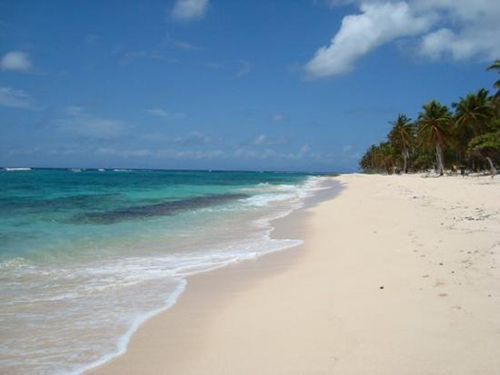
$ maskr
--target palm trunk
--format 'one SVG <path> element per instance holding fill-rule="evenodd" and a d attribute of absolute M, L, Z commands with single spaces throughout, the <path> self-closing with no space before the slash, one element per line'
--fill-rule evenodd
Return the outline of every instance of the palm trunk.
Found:
<path fill-rule="evenodd" d="M 497 173 L 497 171 L 490 157 L 486 157 L 487 160 L 490 166 L 490 169 L 491 173 L 493 179 L 494 177 Z"/>
<path fill-rule="evenodd" d="M 441 146 L 439 142 L 436 142 L 436 153 L 438 168 L 437 167 L 437 172 L 441 177 L 444 173 L 443 156 L 443 155 Z"/>
<path fill-rule="evenodd" d="M 406 149 L 403 152 L 403 158 L 404 162 L 403 171 L 405 175 L 407 172 L 407 161 L 408 153 Z"/>

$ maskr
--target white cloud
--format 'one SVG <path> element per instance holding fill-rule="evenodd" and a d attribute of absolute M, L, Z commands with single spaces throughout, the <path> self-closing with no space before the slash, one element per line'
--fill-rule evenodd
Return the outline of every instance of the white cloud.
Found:
<path fill-rule="evenodd" d="M 426 12 L 436 12 L 439 16 L 440 23 L 439 28 L 423 36 L 420 45 L 420 53 L 431 58 L 450 58 L 454 60 L 460 60 L 472 58 L 489 61 L 499 58 L 500 52 L 500 2 L 495 0 L 422 0 L 418 1 L 413 0 L 412 5 L 417 11 Z"/>
<path fill-rule="evenodd" d="M 182 150 L 168 149 L 164 149 L 156 152 L 156 156 L 160 158 L 190 159 L 200 160 L 209 159 L 218 159 L 227 158 L 228 156 L 227 152 L 219 149 L 209 150 Z"/>
<path fill-rule="evenodd" d="M 353 69 L 356 60 L 370 51 L 381 45 L 392 41 L 399 37 L 415 35 L 424 32 L 430 27 L 432 19 L 430 16 L 417 16 L 406 2 L 388 3 L 364 3 L 360 5 L 361 14 L 351 15 L 346 16 L 342 21 L 341 27 L 328 46 L 320 48 L 306 66 L 306 70 L 309 77 L 316 78 L 339 75 L 348 72 Z"/>
<path fill-rule="evenodd" d="M 123 65 L 129 64 L 137 60 L 142 59 L 150 59 L 161 60 L 170 63 L 176 63 L 180 60 L 170 57 L 164 56 L 157 51 L 150 52 L 148 51 L 128 51 L 121 53 L 121 48 L 115 48 L 111 55 L 119 55 L 119 63 Z"/>
<path fill-rule="evenodd" d="M 106 156 L 116 156 L 125 158 L 134 157 L 147 157 L 152 155 L 152 151 L 148 149 L 118 149 L 111 147 L 100 147 L 93 152 L 97 155 Z"/>
<path fill-rule="evenodd" d="M 240 78 L 247 75 L 253 70 L 254 66 L 254 64 L 249 61 L 243 60 L 241 60 L 240 63 L 241 64 L 240 68 L 236 74 L 235 76 L 236 78 Z"/>
<path fill-rule="evenodd" d="M 327 0 L 325 1 L 327 5 L 328 6 L 333 8 L 334 7 L 346 5 L 351 4 L 356 2 L 356 0 Z"/>
<path fill-rule="evenodd" d="M 58 121 L 61 130 L 66 131 L 91 138 L 104 139 L 111 139 L 121 136 L 127 127 L 126 123 L 120 120 L 102 118 L 86 112 L 84 108 L 76 106 L 71 106 L 66 108 L 65 112 L 67 117 Z"/>
<path fill-rule="evenodd" d="M 173 143 L 184 146 L 207 144 L 211 141 L 210 137 L 200 132 L 195 131 L 189 133 L 185 136 L 176 137 L 173 139 Z"/>
<path fill-rule="evenodd" d="M 0 105 L 2 106 L 15 108 L 26 109 L 37 109 L 37 107 L 29 94 L 19 89 L 15 89 L 8 87 L 0 87 Z"/>
<path fill-rule="evenodd" d="M 302 158 L 304 158 L 311 150 L 310 146 L 306 144 L 302 146 L 297 155 L 297 157 Z"/>
<path fill-rule="evenodd" d="M 472 1 L 456 0 L 452 2 L 448 0 L 424 0 L 419 6 L 433 7 L 441 13 L 442 19 L 447 20 L 447 27 L 443 27 L 423 36 L 420 45 L 420 54 L 433 59 L 443 59 L 462 60 L 472 58 L 489 61 L 496 59 L 500 56 L 500 22 L 500 2 L 496 1 L 480 0 Z"/>
<path fill-rule="evenodd" d="M 148 142 L 153 142 L 165 144 L 169 144 L 179 146 L 196 146 L 210 143 L 213 139 L 211 137 L 203 133 L 197 131 L 193 131 L 184 135 L 175 137 L 163 134 L 164 133 L 151 133 L 141 134 L 140 138 Z"/>
<path fill-rule="evenodd" d="M 265 135 L 259 135 L 259 136 L 255 138 L 252 142 L 253 145 L 261 145 L 266 144 L 267 140 L 268 142 L 268 137 Z"/>
<path fill-rule="evenodd" d="M 357 60 L 377 47 L 399 39 L 418 38 L 417 54 L 432 59 L 448 58 L 454 60 L 473 58 L 484 60 L 495 60 L 500 54 L 500 22 L 500 2 L 491 0 L 332 0 L 329 5 L 344 5 L 348 3 L 356 3 L 360 10 L 359 14 L 345 16 L 339 30 L 329 45 L 318 49 L 313 58 L 305 65 L 307 76 L 311 78 L 331 77 L 346 73 L 353 69 Z"/>
<path fill-rule="evenodd" d="M 269 146 L 274 145 L 283 144 L 287 142 L 287 139 L 283 137 L 270 137 L 266 135 L 262 134 L 262 135 L 257 136 L 254 140 L 250 142 L 251 145 L 258 146 Z"/>
<path fill-rule="evenodd" d="M 197 49 L 194 45 L 188 42 L 180 40 L 176 40 L 172 42 L 175 47 L 186 50 L 190 50 Z"/>
<path fill-rule="evenodd" d="M 342 149 L 343 154 L 344 153 L 348 153 L 352 151 L 353 147 L 352 145 L 344 145 Z"/>
<path fill-rule="evenodd" d="M 177 39 L 172 36 L 167 32 L 165 36 L 164 44 L 172 46 L 172 47 L 184 50 L 199 50 L 200 48 L 196 46 L 191 43 L 184 40 Z"/>
<path fill-rule="evenodd" d="M 312 151 L 309 145 L 305 144 L 297 152 L 279 152 L 273 149 L 267 148 L 260 150 L 254 150 L 243 147 L 237 148 L 232 156 L 232 158 L 254 160 L 264 160 L 269 159 L 291 161 L 306 161 L 308 160 L 318 162 L 331 162 L 331 155 L 326 155 L 319 152 L 312 152 Z"/>
<path fill-rule="evenodd" d="M 146 112 L 152 115 L 159 117 L 168 117 L 169 115 L 170 114 L 166 111 L 162 109 L 150 109 L 146 110 Z"/>
<path fill-rule="evenodd" d="M 178 120 L 183 119 L 187 116 L 183 113 L 178 112 L 176 113 L 172 113 L 166 110 L 159 108 L 154 108 L 152 109 L 147 109 L 146 112 L 151 115 L 162 118 L 172 120 Z"/>
<path fill-rule="evenodd" d="M 209 1 L 207 0 L 177 0 L 174 5 L 170 13 L 171 18 L 181 21 L 187 21 L 192 20 L 199 19 L 203 17 L 207 9 Z"/>
<path fill-rule="evenodd" d="M 447 17 L 454 21 L 460 22 L 475 21 L 479 18 L 485 17 L 491 20 L 495 19 L 500 11 L 500 5 L 499 1 L 489 0 L 418 0 L 406 0 L 416 11 L 423 12 L 436 11 L 441 13 L 441 18 L 443 19 Z M 373 1 L 383 1 L 381 0 L 370 0 Z"/>
<path fill-rule="evenodd" d="M 144 51 L 126 51 L 120 59 L 120 64 L 127 64 L 132 62 L 135 60 L 148 57 L 148 53 Z"/>
<path fill-rule="evenodd" d="M 9 71 L 26 72 L 30 70 L 32 66 L 31 62 L 30 62 L 28 54 L 24 52 L 12 51 L 5 54 L 0 61 L 0 65 L 2 70 Z"/>
<path fill-rule="evenodd" d="M 279 113 L 275 115 L 271 118 L 272 122 L 280 122 L 284 120 L 286 118 L 281 114 Z"/>

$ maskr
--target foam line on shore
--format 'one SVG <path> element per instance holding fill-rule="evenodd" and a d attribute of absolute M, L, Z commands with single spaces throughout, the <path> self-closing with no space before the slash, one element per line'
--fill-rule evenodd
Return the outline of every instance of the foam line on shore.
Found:
<path fill-rule="evenodd" d="M 239 253 L 239 256 L 218 263 L 214 263 L 210 267 L 207 263 L 198 268 L 191 266 L 174 270 L 179 284 L 175 290 L 167 299 L 164 306 L 149 312 L 136 318 L 126 332 L 118 338 L 117 350 L 104 354 L 101 358 L 86 365 L 81 366 L 67 373 L 71 375 L 77 375 L 93 369 L 102 365 L 126 353 L 132 336 L 141 326 L 145 322 L 157 315 L 175 306 L 179 298 L 186 289 L 188 284 L 188 277 L 217 270 L 239 262 L 254 259 L 264 255 L 285 250 L 299 246 L 304 243 L 302 239 L 281 238 L 277 239 L 273 238 L 272 234 L 275 229 L 274 222 L 310 205 L 310 199 L 314 199 L 317 194 L 326 190 L 336 190 L 340 186 L 327 177 L 311 177 L 310 180 L 300 187 L 288 186 L 288 188 L 293 188 L 300 192 L 299 194 L 300 200 L 288 210 L 279 213 L 275 215 L 259 219 L 256 222 L 263 232 L 259 246 L 262 251 L 262 244 L 268 244 L 267 248 L 263 251 L 255 252 L 244 251 Z M 286 187 L 269 187 L 270 190 L 284 190 Z M 264 200 L 265 204 L 272 204 L 275 199 Z M 245 198 L 249 200 L 249 204 L 252 205 L 256 202 Z M 273 242 L 280 245 L 276 246 L 270 246 Z M 257 206 L 261 206 L 260 201 Z"/>

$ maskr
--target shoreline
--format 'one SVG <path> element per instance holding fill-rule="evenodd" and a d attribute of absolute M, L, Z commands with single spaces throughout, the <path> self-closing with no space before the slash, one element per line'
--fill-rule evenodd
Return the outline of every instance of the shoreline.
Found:
<path fill-rule="evenodd" d="M 226 268 L 239 267 L 242 263 L 259 261 L 263 258 L 277 254 L 290 251 L 303 245 L 297 244 L 260 253 L 255 258 L 241 259 L 228 264 L 186 275 L 182 279 L 184 282 L 174 295 L 169 296 L 164 306 L 145 315 L 138 318 L 126 333 L 119 338 L 118 343 L 118 349 L 114 352 L 106 354 L 98 360 L 78 368 L 71 372 L 73 374 L 89 374 L 127 354 L 128 349 L 131 339 L 142 326 L 152 319 L 158 316 L 166 313 L 177 305 L 180 299 L 186 293 L 188 284 L 199 276 L 211 275 L 215 272 L 220 272 Z M 281 225 L 282 222 L 286 222 L 297 215 L 301 215 L 304 211 L 328 199 L 338 191 L 341 186 L 331 180 L 333 176 L 324 176 L 318 186 L 311 188 L 316 191 L 311 195 L 304 198 L 301 207 L 293 208 L 288 212 L 280 216 L 270 219 L 266 219 L 266 224 L 265 235 L 271 240 L 289 240 L 303 242 L 300 236 L 288 234 L 287 225 Z"/>
<path fill-rule="evenodd" d="M 498 189 L 498 183 L 483 180 L 425 179 L 418 176 L 380 176 L 346 175 L 335 179 L 348 187 L 333 198 L 295 212 L 274 224 L 273 238 L 298 234 L 306 241 L 302 245 L 206 273 L 188 277 L 188 287 L 173 307 L 146 321 L 134 334 L 125 354 L 84 374 L 171 373 L 179 374 L 228 373 L 328 373 L 334 369 L 343 374 L 435 374 L 439 373 L 468 374 L 492 374 L 500 365 L 494 350 L 500 343 L 500 297 L 494 283 L 500 279 L 494 267 L 499 250 L 491 236 L 499 234 L 490 226 L 498 223 L 499 206 L 496 199 L 492 208 L 483 206 L 499 195 L 488 184 Z M 482 188 L 484 194 L 475 195 L 463 214 L 460 204 L 467 195 L 454 188 L 454 184 L 475 193 Z M 484 264 L 467 258 L 467 250 L 454 251 L 456 246 L 475 247 Z M 468 207 L 475 213 L 482 208 L 484 227 L 477 228 L 478 220 L 467 220 Z M 465 359 L 473 351 L 474 359 Z"/>

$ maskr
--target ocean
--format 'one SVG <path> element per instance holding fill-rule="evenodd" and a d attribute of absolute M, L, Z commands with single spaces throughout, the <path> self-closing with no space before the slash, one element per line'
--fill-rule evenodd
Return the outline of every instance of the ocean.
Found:
<path fill-rule="evenodd" d="M 186 287 L 187 276 L 300 244 L 298 239 L 271 239 L 272 220 L 285 216 L 302 206 L 306 198 L 323 188 L 324 177 L 298 173 L 197 171 L 17 169 L 0 170 L 0 350 L 0 373 L 17 374 L 78 374 L 124 352 L 131 335 L 142 322 L 155 314 L 172 306 Z"/>

